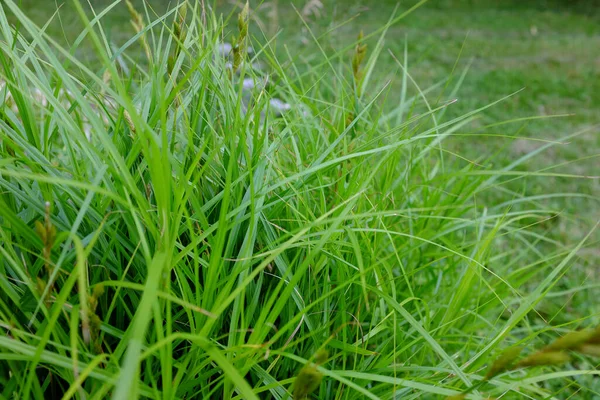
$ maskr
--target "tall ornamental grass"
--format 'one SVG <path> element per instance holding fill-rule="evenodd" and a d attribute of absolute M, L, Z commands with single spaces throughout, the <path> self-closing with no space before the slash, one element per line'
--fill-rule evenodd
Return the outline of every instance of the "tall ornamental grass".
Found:
<path fill-rule="evenodd" d="M 548 141 L 504 167 L 483 152 L 479 160 L 467 160 L 445 145 L 453 136 L 484 135 L 493 127 L 473 127 L 479 115 L 505 98 L 456 118 L 446 116 L 464 76 L 460 71 L 433 88 L 420 88 L 409 74 L 407 54 L 396 54 L 402 90 L 396 93 L 377 75 L 378 59 L 386 54 L 386 30 L 413 11 L 400 9 L 377 31 L 360 34 L 356 42 L 331 52 L 306 25 L 317 51 L 310 62 L 286 52 L 285 45 L 254 30 L 252 9 L 247 6 L 224 18 L 203 1 L 179 3 L 162 16 L 119 0 L 90 14 L 77 0 L 67 6 L 76 8 L 86 28 L 65 48 L 31 22 L 15 0 L 0 3 L 0 317 L 0 399 L 201 399 L 319 399 L 516 398 L 557 398 L 594 391 L 577 379 L 598 373 L 591 355 L 598 351 L 596 330 L 579 334 L 576 345 L 540 348 L 568 332 L 599 322 L 587 314 L 572 323 L 553 327 L 535 309 L 573 266 L 585 265 L 579 255 L 593 231 L 570 247 L 542 234 L 539 226 L 557 214 L 543 200 L 564 193 L 524 197 L 510 183 L 531 177 L 583 179 L 554 169 L 527 171 L 520 167 L 541 152 L 562 142 Z M 102 24 L 114 8 L 128 6 L 135 35 L 116 47 L 107 37 Z M 492 126 L 510 141 L 524 121 L 506 121 Z M 92 49 L 99 64 L 90 67 L 75 55 L 82 45 Z"/>

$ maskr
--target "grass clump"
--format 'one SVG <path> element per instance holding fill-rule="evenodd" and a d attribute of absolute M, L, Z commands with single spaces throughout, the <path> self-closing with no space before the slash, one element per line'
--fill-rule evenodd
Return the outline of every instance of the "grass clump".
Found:
<path fill-rule="evenodd" d="M 406 84 L 399 95 L 372 77 L 382 50 L 386 30 L 408 13 L 393 15 L 383 28 L 330 55 L 320 45 L 322 61 L 304 67 L 275 53 L 270 40 L 255 36 L 256 56 L 248 55 L 250 8 L 241 10 L 232 66 L 218 54 L 229 26 L 203 2 L 182 3 L 161 16 L 139 11 L 128 1 L 136 33 L 132 39 L 116 49 L 108 44 L 101 20 L 118 2 L 90 17 L 78 2 L 74 3 L 86 27 L 72 48 L 63 48 L 30 20 L 13 0 L 6 0 L 0 8 L 0 51 L 4 97 L 14 101 L 0 107 L 1 148 L 0 175 L 0 326 L 7 334 L 0 337 L 0 395 L 6 398 L 291 398 L 436 398 L 458 395 L 482 380 L 491 355 L 503 342 L 529 343 L 551 327 L 539 320 L 536 307 L 572 265 L 584 263 L 577 256 L 593 232 L 568 248 L 526 228 L 557 213 L 502 187 L 506 180 L 539 177 L 583 178 L 558 172 L 523 172 L 517 168 L 535 154 L 528 154 L 501 169 L 488 168 L 493 159 L 466 160 L 443 147 L 445 140 L 464 133 L 486 106 L 458 117 L 445 118 L 455 89 L 449 85 L 434 103 L 420 87 L 414 97 L 405 88 L 412 79 L 406 67 L 399 78 Z M 532 396 L 556 394 L 545 382 L 555 375 L 511 375 L 497 370 L 484 395 Z M 72 54 L 83 42 L 94 48 L 102 68 L 90 69 Z M 148 61 L 140 66 L 128 54 L 136 43 L 141 45 Z M 275 95 L 293 106 L 283 114 L 270 109 Z M 591 367 L 565 373 L 563 378 L 595 373 Z M 257 57 L 268 64 L 268 71 L 251 67 Z M 502 203 L 490 201 L 491 194 L 511 195 Z M 584 314 L 570 328 L 593 323 Z M 245 79 L 263 83 L 244 91 Z M 36 101 L 31 90 L 39 90 L 46 102 Z M 7 12 L 19 21 L 18 28 L 9 24 Z"/>

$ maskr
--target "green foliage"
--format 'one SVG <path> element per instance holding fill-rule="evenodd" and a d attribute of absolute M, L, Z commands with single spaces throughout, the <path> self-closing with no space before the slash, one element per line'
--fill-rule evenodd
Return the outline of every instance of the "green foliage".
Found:
<path fill-rule="evenodd" d="M 478 126 L 481 114 L 512 101 L 511 94 L 464 113 L 449 112 L 464 77 L 458 70 L 434 88 L 419 88 L 407 69 L 408 52 L 396 57 L 400 73 L 390 83 L 373 73 L 380 68 L 386 34 L 414 9 L 399 9 L 385 25 L 331 49 L 305 24 L 317 50 L 309 60 L 282 57 L 273 41 L 253 32 L 251 8 L 242 7 L 237 26 L 229 24 L 204 2 L 180 4 L 159 15 L 133 4 L 116 2 L 90 16 L 78 1 L 73 5 L 84 25 L 80 38 L 65 48 L 32 21 L 14 0 L 0 4 L 0 56 L 3 97 L 0 112 L 0 326 L 6 334 L 0 336 L 0 396 L 4 398 L 162 398 L 284 399 L 289 398 L 438 398 L 461 395 L 466 387 L 479 399 L 479 382 L 486 382 L 485 395 L 513 398 L 551 396 L 561 391 L 547 381 L 560 378 L 567 390 L 584 390 L 571 379 L 596 373 L 588 356 L 598 350 L 597 336 L 568 336 L 541 352 L 547 361 L 568 354 L 589 367 L 548 375 L 548 365 L 511 372 L 518 354 L 500 357 L 485 380 L 480 374 L 502 343 L 535 345 L 541 332 L 588 326 L 592 315 L 579 315 L 574 323 L 551 327 L 543 318 L 546 301 L 570 269 L 590 267 L 579 255 L 590 246 L 593 230 L 567 245 L 536 230 L 560 211 L 541 202 L 553 194 L 524 195 L 510 186 L 512 180 L 561 179 L 587 184 L 591 176 L 549 169 L 528 171 L 522 167 L 541 153 L 539 148 L 503 165 L 494 154 L 479 154 L 472 160 L 456 153 L 446 144 L 456 136 L 485 137 L 486 129 L 504 127 L 508 139 L 521 131 L 524 119 Z M 132 39 L 111 47 L 103 23 L 114 7 L 126 8 L 134 28 Z M 219 54 L 218 44 L 236 32 L 234 69 Z M 251 68 L 246 51 L 251 42 L 266 70 Z M 77 56 L 78 46 L 87 46 L 99 63 L 92 67 Z M 293 106 L 280 116 L 270 110 L 273 95 Z M 269 83 L 244 91 L 244 78 Z M 563 142 L 536 138 L 548 150 Z"/>
<path fill-rule="evenodd" d="M 570 332 L 538 351 L 518 361 L 517 360 L 524 348 L 518 346 L 510 348 L 505 351 L 494 361 L 483 379 L 460 394 L 447 397 L 446 400 L 460 399 L 465 398 L 468 393 L 482 386 L 490 380 L 498 375 L 512 370 L 533 367 L 559 365 L 567 363 L 573 360 L 570 353 L 580 353 L 592 355 L 599 355 L 585 351 L 591 346 L 594 346 L 598 339 L 599 328 L 594 329 L 587 329 L 580 331 Z"/>

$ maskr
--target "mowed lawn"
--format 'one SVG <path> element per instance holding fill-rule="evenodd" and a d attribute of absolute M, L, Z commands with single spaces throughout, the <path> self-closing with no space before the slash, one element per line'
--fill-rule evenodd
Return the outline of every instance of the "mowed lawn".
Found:
<path fill-rule="evenodd" d="M 382 83 L 389 80 L 392 88 L 387 98 L 397 97 L 401 89 L 401 70 L 394 58 L 403 62 L 405 44 L 408 51 L 408 70 L 422 91 L 438 83 L 445 85 L 445 79 L 452 74 L 452 79 L 441 100 L 458 100 L 448 108 L 448 115 L 461 115 L 519 91 L 515 96 L 485 111 L 484 116 L 474 127 L 522 118 L 562 115 L 556 118 L 547 118 L 505 125 L 485 130 L 488 136 L 453 139 L 448 143 L 464 156 L 475 161 L 483 155 L 497 153 L 496 166 L 509 163 L 543 145 L 539 141 L 498 139 L 490 135 L 507 135 L 565 142 L 535 156 L 528 164 L 529 170 L 535 171 L 554 166 L 552 170 L 581 175 L 599 175 L 600 131 L 597 126 L 600 122 L 600 6 L 597 12 L 585 2 L 569 6 L 547 2 L 523 2 L 528 4 L 488 1 L 430 1 L 417 8 L 388 31 L 384 47 L 376 70 Z M 395 13 L 400 14 L 411 6 L 406 1 L 396 10 L 396 1 L 326 2 L 320 18 L 311 16 L 307 25 L 316 24 L 315 35 L 322 41 L 324 50 L 332 52 L 352 42 L 361 29 L 367 34 L 376 30 Z M 543 178 L 533 180 L 525 190 L 530 194 L 549 192 L 573 192 L 599 195 L 599 180 Z M 279 13 L 284 28 L 280 40 L 294 44 L 301 57 L 317 57 L 311 44 L 311 35 L 297 28 L 302 9 L 298 6 L 298 13 L 293 10 Z M 600 216 L 598 204 L 571 199 L 562 200 L 555 205 L 590 222 L 595 222 Z M 448 96 L 465 71 L 465 75 L 454 97 Z M 440 91 L 433 90 L 427 95 L 432 104 Z M 307 41 L 306 50 L 298 42 Z M 415 84 L 407 82 L 415 94 Z"/>

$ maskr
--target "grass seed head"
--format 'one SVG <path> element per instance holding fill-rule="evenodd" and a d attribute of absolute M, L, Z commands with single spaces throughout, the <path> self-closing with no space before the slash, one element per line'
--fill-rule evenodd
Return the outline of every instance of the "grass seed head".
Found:
<path fill-rule="evenodd" d="M 566 351 L 561 351 L 547 352 L 541 351 L 533 354 L 525 358 L 515 365 L 519 368 L 537 366 L 545 366 L 561 364 L 571 361 L 570 355 Z"/>
<path fill-rule="evenodd" d="M 47 237 L 46 230 L 44 225 L 41 221 L 37 220 L 35 222 L 35 229 L 37 234 L 41 240 L 44 245 L 47 241 Z"/>
<path fill-rule="evenodd" d="M 169 75 L 171 74 L 174 68 L 175 63 L 181 52 L 182 46 L 186 36 L 185 25 L 185 21 L 187 13 L 187 5 L 185 2 L 178 10 L 178 15 L 175 19 L 173 23 L 173 34 L 176 40 L 174 53 L 168 57 L 167 64 L 167 70 Z"/>
<path fill-rule="evenodd" d="M 45 207 L 45 211 L 44 220 L 43 224 L 40 220 L 35 221 L 35 228 L 36 232 L 44 245 L 44 249 L 49 252 L 53 246 L 56 238 L 56 228 L 52 223 L 50 217 L 50 203 L 46 201 Z"/>
<path fill-rule="evenodd" d="M 179 21 L 182 26 L 185 21 L 187 14 L 187 3 L 185 3 L 179 8 L 178 13 Z"/>
<path fill-rule="evenodd" d="M 126 0 L 126 4 L 130 14 L 131 20 L 130 19 L 131 24 L 136 32 L 139 33 L 143 32 L 145 28 L 144 20 L 142 14 L 137 11 L 133 5 L 130 0 Z M 142 34 L 141 37 L 142 45 L 147 56 L 148 60 L 152 60 L 150 47 L 146 39 L 145 34 Z"/>
<path fill-rule="evenodd" d="M 143 18 L 141 14 L 137 11 L 133 5 L 130 0 L 126 0 L 126 5 L 130 14 L 131 19 L 131 23 L 134 28 L 136 31 L 138 33 L 142 31 L 144 27 Z"/>
<path fill-rule="evenodd" d="M 247 1 L 241 12 L 239 13 L 238 18 L 238 27 L 240 34 L 240 38 L 244 38 L 247 36 L 249 24 L 249 4 Z"/>
<path fill-rule="evenodd" d="M 233 54 L 233 64 L 232 71 L 233 73 L 237 72 L 243 61 L 246 55 L 247 49 L 247 40 L 249 25 L 249 4 L 247 1 L 242 10 L 238 16 L 238 24 L 239 36 L 235 42 L 232 50 Z"/>
<path fill-rule="evenodd" d="M 589 344 L 600 344 L 600 326 L 598 326 L 598 327 L 594 329 L 593 333 L 587 342 Z"/>
<path fill-rule="evenodd" d="M 546 352 L 550 352 L 566 350 L 571 350 L 581 346 L 587 342 L 594 337 L 595 330 L 587 329 L 586 330 L 578 331 L 571 332 L 556 340 L 554 342 L 542 349 L 542 351 Z"/>
<path fill-rule="evenodd" d="M 496 360 L 492 365 L 485 376 L 486 380 L 490 379 L 495 376 L 509 369 L 511 365 L 515 363 L 516 360 L 524 348 L 517 346 L 516 347 L 512 347 L 504 351 Z"/>
<path fill-rule="evenodd" d="M 131 116 L 127 110 L 124 110 L 123 115 L 126 122 L 132 133 L 136 133 L 136 128 L 131 117 Z"/>
<path fill-rule="evenodd" d="M 362 30 L 361 30 L 358 36 L 358 42 L 356 46 L 352 62 L 353 73 L 355 80 L 360 80 L 360 69 L 361 65 L 365 58 L 367 49 L 367 45 L 363 43 L 364 34 Z"/>
<path fill-rule="evenodd" d="M 358 42 L 357 42 L 352 60 L 352 68 L 353 76 L 358 94 L 360 96 L 363 77 L 364 73 L 361 67 L 364 60 L 366 56 L 367 49 L 367 45 L 363 43 L 364 34 L 362 30 L 361 30 L 358 36 Z"/>
<path fill-rule="evenodd" d="M 329 355 L 328 351 L 324 349 L 321 349 L 317 351 L 314 358 L 317 365 L 321 365 L 324 364 L 329 356 Z"/>
<path fill-rule="evenodd" d="M 320 373 L 314 365 L 306 365 L 302 369 L 298 375 L 294 384 L 293 397 L 295 400 L 308 398 L 306 397 L 314 391 L 319 387 L 323 377 L 322 373 Z"/>
<path fill-rule="evenodd" d="M 595 357 L 600 357 L 600 345 L 594 344 L 584 344 L 576 349 L 577 352 Z"/>

